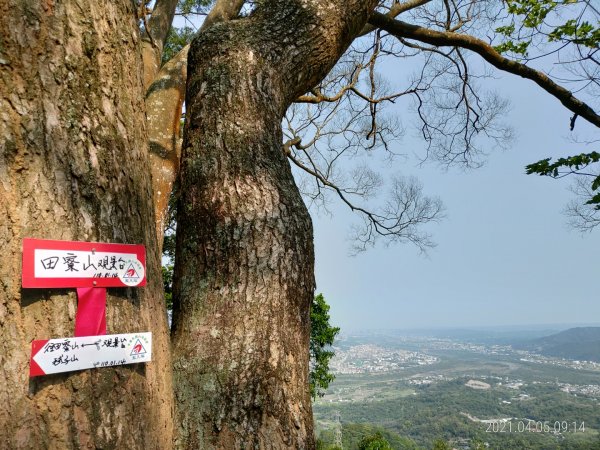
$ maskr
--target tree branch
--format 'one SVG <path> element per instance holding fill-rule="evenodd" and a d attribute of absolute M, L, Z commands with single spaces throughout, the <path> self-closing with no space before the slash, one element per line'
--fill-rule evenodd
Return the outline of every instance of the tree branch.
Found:
<path fill-rule="evenodd" d="M 156 227 L 158 242 L 162 243 L 168 209 L 168 203 L 179 168 L 179 161 L 181 153 L 181 139 L 180 134 L 182 108 L 185 97 L 185 90 L 187 75 L 187 61 L 188 45 L 163 66 L 155 80 L 148 90 L 146 102 L 148 133 L 150 148 L 149 158 L 150 162 L 155 210 Z M 162 244 L 158 245 L 162 251 Z"/>
<path fill-rule="evenodd" d="M 320 89 L 316 88 L 312 90 L 311 95 L 303 95 L 298 97 L 295 101 L 297 103 L 308 103 L 317 104 L 323 102 L 327 102 L 331 103 L 336 102 L 341 99 L 348 90 L 356 91 L 355 87 L 359 80 L 359 75 L 363 68 L 363 65 L 358 65 L 354 70 L 352 74 L 351 81 L 350 83 L 342 87 L 340 91 L 336 94 L 332 96 L 324 95 Z"/>
<path fill-rule="evenodd" d="M 444 207 L 439 199 L 423 196 L 421 184 L 415 178 L 407 179 L 397 177 L 393 179 L 391 197 L 379 213 L 369 210 L 355 204 L 348 196 L 352 195 L 367 196 L 359 191 L 350 191 L 331 181 L 327 175 L 321 172 L 305 150 L 303 150 L 308 159 L 310 167 L 303 163 L 292 151 L 292 146 L 302 150 L 300 138 L 294 138 L 283 144 L 283 151 L 292 163 L 313 177 L 323 186 L 333 190 L 352 211 L 361 213 L 364 220 L 364 227 L 355 229 L 354 250 L 358 252 L 364 250 L 367 245 L 373 245 L 378 235 L 397 241 L 408 241 L 414 244 L 423 252 L 436 245 L 430 240 L 430 235 L 418 230 L 419 225 L 441 220 L 444 216 Z M 367 184 L 373 183 L 375 187 L 379 185 L 379 180 L 370 180 L 371 175 L 367 175 Z"/>
<path fill-rule="evenodd" d="M 472 36 L 468 35 L 433 30 L 392 19 L 383 14 L 375 12 L 370 16 L 369 23 L 374 26 L 378 27 L 399 38 L 406 38 L 413 39 L 436 46 L 451 46 L 465 48 L 477 53 L 489 63 L 499 69 L 533 81 L 544 90 L 556 98 L 569 110 L 596 126 L 600 128 L 600 116 L 588 105 L 574 96 L 572 92 L 557 84 L 544 73 L 505 57 L 500 54 L 489 44 Z"/>
<path fill-rule="evenodd" d="M 165 41 L 171 26 L 177 5 L 178 0 L 157 0 L 149 20 L 146 20 L 145 10 L 142 13 L 142 19 L 144 23 L 144 30 L 142 34 L 143 79 L 145 88 L 148 89 L 156 76 L 160 68 L 161 57 Z M 144 10 L 146 5 L 141 5 Z"/>
<path fill-rule="evenodd" d="M 163 46 L 171 27 L 178 1 L 179 0 L 157 0 L 152 11 L 152 13 L 148 21 L 148 27 L 145 34 L 146 39 L 151 38 L 155 43 L 158 48 L 162 51 Z"/>
<path fill-rule="evenodd" d="M 426 4 L 432 1 L 430 0 L 409 0 L 402 3 L 397 2 L 393 4 L 389 11 L 385 14 L 387 17 L 394 18 L 403 13 L 410 10 Z M 378 28 L 368 23 L 367 23 L 360 32 L 359 37 L 366 35 Z"/>
<path fill-rule="evenodd" d="M 235 19 L 238 15 L 244 3 L 244 0 L 217 0 L 210 12 L 204 21 L 199 31 L 200 32 L 204 31 L 214 24 L 217 23 Z"/>

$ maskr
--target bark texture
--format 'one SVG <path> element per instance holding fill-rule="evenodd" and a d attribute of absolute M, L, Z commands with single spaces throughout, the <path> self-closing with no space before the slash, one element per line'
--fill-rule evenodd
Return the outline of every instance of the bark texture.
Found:
<path fill-rule="evenodd" d="M 159 253 L 162 254 L 162 245 L 168 212 L 169 199 L 178 173 L 181 148 L 180 126 L 187 74 L 187 55 L 189 47 L 186 46 L 181 52 L 163 66 L 147 93 L 146 101 L 149 144 L 149 155 L 155 210 L 155 223 Z"/>
<path fill-rule="evenodd" d="M 146 100 L 148 131 L 150 146 L 150 159 L 156 219 L 156 230 L 160 253 L 162 254 L 162 244 L 168 212 L 169 199 L 177 177 L 181 152 L 180 126 L 187 79 L 187 57 L 190 45 L 185 46 L 177 55 L 165 64 L 157 74 L 155 70 L 160 60 L 160 55 L 155 55 L 157 47 L 156 40 L 150 41 L 147 33 L 148 40 L 143 40 L 144 79 L 155 77 L 149 87 Z M 217 0 L 198 32 L 203 32 L 215 23 L 231 20 L 237 16 L 244 2 L 243 0 Z M 163 26 L 167 8 L 171 8 L 174 13 L 176 1 L 163 0 L 157 4 L 148 26 L 156 25 L 156 30 L 151 34 L 155 37 L 169 28 Z"/>
<path fill-rule="evenodd" d="M 152 194 L 149 174 L 140 45 L 134 5 L 130 0 L 40 1 L 3 0 L 0 4 L 0 222 L 0 240 L 3 250 L 0 266 L 0 448 L 13 449 L 160 449 L 172 447 L 172 395 L 170 355 L 153 216 Z M 78 372 L 28 379 L 31 340 L 72 336 L 76 306 L 75 289 L 21 289 L 21 246 L 23 237 L 110 242 L 139 243 L 146 244 L 148 287 L 107 290 L 107 332 L 153 331 L 153 363 Z"/>
<path fill-rule="evenodd" d="M 177 258 L 175 267 L 173 343 L 178 435 L 178 448 L 297 448 L 314 448 L 312 416 L 308 387 L 309 308 L 314 291 L 312 226 L 282 149 L 281 120 L 290 102 L 321 81 L 363 26 L 375 2 L 363 0 L 345 1 L 265 1 L 250 18 L 218 24 L 205 31 L 193 42 L 188 57 L 187 117 L 181 169 L 181 195 L 178 210 Z"/>

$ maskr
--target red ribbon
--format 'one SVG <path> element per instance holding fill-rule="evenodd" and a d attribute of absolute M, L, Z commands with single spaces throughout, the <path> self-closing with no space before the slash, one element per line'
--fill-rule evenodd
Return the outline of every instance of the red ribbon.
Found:
<path fill-rule="evenodd" d="M 106 288 L 96 287 L 91 288 L 77 288 L 78 304 L 75 320 L 75 337 L 106 335 Z"/>

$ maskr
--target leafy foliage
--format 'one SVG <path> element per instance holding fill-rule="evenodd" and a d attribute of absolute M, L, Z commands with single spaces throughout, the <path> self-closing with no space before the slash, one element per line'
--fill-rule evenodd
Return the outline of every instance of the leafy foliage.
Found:
<path fill-rule="evenodd" d="M 206 15 L 215 0 L 179 0 L 176 10 L 176 15 L 184 18 L 187 25 L 182 27 L 171 26 L 164 45 L 161 61 L 163 65 L 172 58 L 184 47 L 191 42 L 196 32 L 195 28 L 189 25 L 193 25 L 193 16 L 199 16 Z"/>
<path fill-rule="evenodd" d="M 587 175 L 593 177 L 591 188 L 593 192 L 597 191 L 600 186 L 600 176 L 598 175 L 580 172 L 591 164 L 596 163 L 600 161 L 600 153 L 594 151 L 564 158 L 558 158 L 555 162 L 551 162 L 552 158 L 547 158 L 526 166 L 526 174 L 537 174 L 541 176 L 549 176 L 555 178 L 559 178 L 571 174 Z M 596 205 L 596 209 L 600 209 L 600 193 L 596 193 L 585 203 L 591 205 Z"/>
<path fill-rule="evenodd" d="M 162 267 L 162 273 L 164 290 L 165 294 L 165 298 L 167 309 L 172 309 L 173 305 L 172 295 L 173 273 L 173 264 L 168 264 L 163 266 Z"/>
<path fill-rule="evenodd" d="M 311 323 L 310 342 L 310 348 L 311 370 L 309 376 L 310 392 L 313 399 L 318 396 L 322 396 L 324 392 L 335 377 L 329 371 L 329 361 L 334 356 L 334 352 L 329 349 L 340 330 L 340 327 L 332 327 L 329 322 L 330 318 L 329 313 L 330 306 L 326 302 L 322 294 L 320 294 L 315 297 L 311 306 L 310 319 Z"/>
<path fill-rule="evenodd" d="M 212 5 L 213 0 L 179 0 L 177 7 L 177 13 L 186 16 L 192 14 L 200 14 L 205 13 L 208 6 Z"/>
<path fill-rule="evenodd" d="M 508 40 L 494 48 L 501 53 L 511 52 L 526 57 L 534 33 L 542 28 L 550 14 L 557 12 L 559 8 L 582 3 L 577 0 L 564 0 L 560 1 L 548 0 L 507 0 L 507 12 L 514 17 L 510 25 L 501 26 L 494 30 Z M 594 27 L 588 20 L 582 20 L 580 16 L 576 18 L 571 18 L 561 25 L 552 27 L 543 33 L 547 38 L 548 42 L 556 42 L 571 43 L 584 46 L 595 50 L 600 42 L 600 27 Z M 526 38 L 519 37 L 518 33 L 524 30 L 530 30 Z M 516 21 L 520 22 L 517 28 Z"/>
<path fill-rule="evenodd" d="M 335 445 L 330 445 L 326 444 L 323 440 L 317 438 L 316 443 L 316 450 L 344 450 L 340 447 Z"/>
<path fill-rule="evenodd" d="M 186 26 L 181 28 L 171 27 L 163 49 L 162 60 L 162 64 L 164 64 L 171 59 L 185 46 L 190 43 L 195 33 L 194 29 Z"/>
<path fill-rule="evenodd" d="M 399 450 L 424 450 L 424 448 L 419 446 L 411 439 L 379 426 L 371 424 L 359 423 L 342 423 L 341 428 L 343 449 L 348 450 L 358 450 L 362 448 L 375 449 L 379 447 L 361 447 L 361 445 L 378 444 L 383 445 L 380 450 L 386 450 L 390 449 Z M 317 449 L 322 450 L 337 450 L 340 448 L 333 444 L 334 438 L 334 432 L 330 429 L 322 430 L 317 441 Z"/>
<path fill-rule="evenodd" d="M 435 440 L 433 446 L 433 450 L 451 450 L 451 447 L 444 441 L 440 439 L 436 439 L 438 440 Z"/>
<path fill-rule="evenodd" d="M 574 43 L 595 49 L 600 42 L 600 28 L 596 28 L 588 22 L 586 21 L 579 23 L 574 19 L 570 19 L 564 24 L 557 27 L 549 35 L 549 41 L 556 41 L 569 39 Z"/>
<path fill-rule="evenodd" d="M 497 52 L 502 53 L 512 53 L 525 56 L 527 52 L 530 43 L 529 41 L 519 42 L 515 42 L 510 40 L 494 47 Z"/>
<path fill-rule="evenodd" d="M 522 16 L 523 18 L 523 25 L 528 28 L 533 28 L 540 25 L 546 18 L 550 12 L 554 10 L 559 3 L 565 4 L 574 3 L 572 0 L 562 0 L 562 2 L 558 2 L 553 0 L 507 0 L 508 10 L 510 14 Z"/>
<path fill-rule="evenodd" d="M 382 435 L 380 432 L 378 432 L 372 435 L 364 437 L 360 442 L 358 446 L 358 450 L 393 450 L 389 443 Z"/>

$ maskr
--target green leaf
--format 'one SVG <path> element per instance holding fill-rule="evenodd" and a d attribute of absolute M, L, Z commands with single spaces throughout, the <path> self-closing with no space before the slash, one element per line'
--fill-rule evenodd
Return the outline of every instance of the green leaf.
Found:
<path fill-rule="evenodd" d="M 332 327 L 329 322 L 330 320 L 329 311 L 330 307 L 326 302 L 322 294 L 318 294 L 313 300 L 310 313 L 310 344 L 309 348 L 311 363 L 311 370 L 309 374 L 310 393 L 314 400 L 317 396 L 322 396 L 329 385 L 335 379 L 334 375 L 329 372 L 329 362 L 335 353 L 329 349 L 334 342 L 335 338 L 340 331 L 340 327 Z"/>
<path fill-rule="evenodd" d="M 596 152 L 591 152 L 558 159 L 553 163 L 550 162 L 552 158 L 547 158 L 526 166 L 526 174 L 537 174 L 543 176 L 551 176 L 555 178 L 560 175 L 559 169 L 565 167 L 575 172 L 591 164 L 600 161 L 600 153 Z"/>
<path fill-rule="evenodd" d="M 580 174 L 580 170 L 590 165 L 600 161 L 600 152 L 590 152 L 563 158 L 558 158 L 555 162 L 551 162 L 551 158 L 544 159 L 526 166 L 526 174 L 536 174 L 542 176 L 548 176 L 556 178 L 562 175 L 573 174 Z M 597 205 L 596 209 L 600 210 L 600 192 L 594 195 L 585 203 L 591 205 Z M 591 186 L 591 190 L 596 192 L 600 187 L 600 176 L 594 176 Z M 568 172 L 559 172 L 560 168 L 567 168 Z"/>
<path fill-rule="evenodd" d="M 195 34 L 195 31 L 189 27 L 178 28 L 172 27 L 169 32 L 163 49 L 162 60 L 162 64 L 164 64 L 171 59 L 185 46 L 190 43 Z"/>

